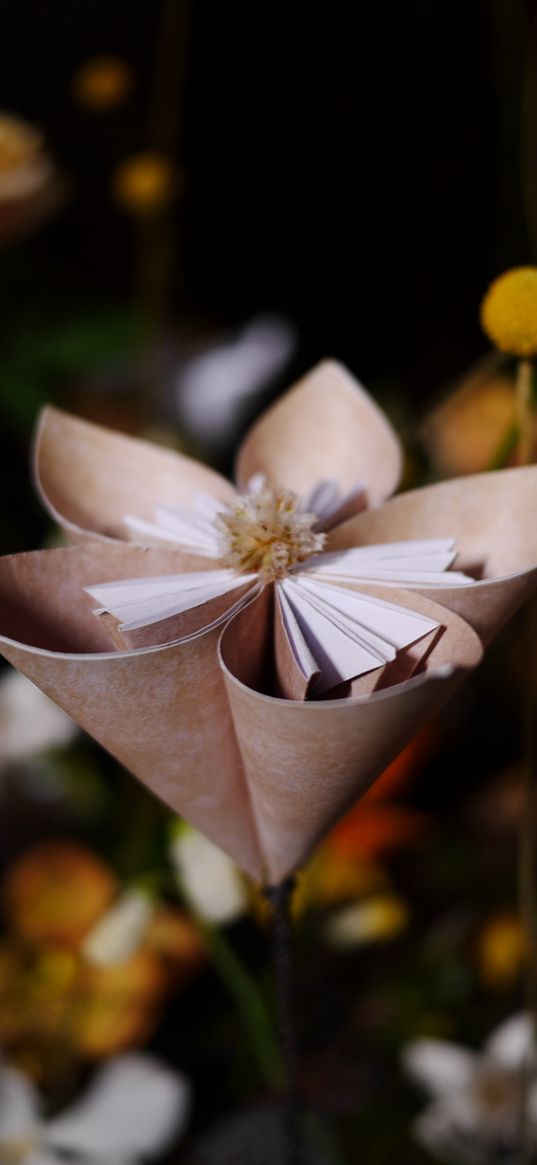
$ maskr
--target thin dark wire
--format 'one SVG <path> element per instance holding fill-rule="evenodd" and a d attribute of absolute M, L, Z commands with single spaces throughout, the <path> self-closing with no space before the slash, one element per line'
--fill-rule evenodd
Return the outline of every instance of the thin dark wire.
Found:
<path fill-rule="evenodd" d="M 300 1124 L 300 1108 L 297 1090 L 297 1048 L 295 1018 L 290 909 L 290 903 L 295 883 L 294 878 L 288 878 L 278 886 L 265 888 L 265 894 L 272 906 L 273 954 L 281 1048 L 286 1074 L 286 1085 L 282 1103 L 282 1129 L 283 1151 L 282 1165 L 304 1165 L 304 1147 Z"/>

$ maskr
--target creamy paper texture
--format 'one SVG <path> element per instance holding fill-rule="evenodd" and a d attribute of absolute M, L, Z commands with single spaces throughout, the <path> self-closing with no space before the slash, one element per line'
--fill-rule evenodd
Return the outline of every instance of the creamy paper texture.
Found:
<path fill-rule="evenodd" d="M 189 508 L 200 494 L 225 505 L 234 499 L 234 488 L 216 473 L 181 456 L 99 428 L 50 408 L 43 414 L 36 443 L 36 478 L 43 501 L 77 547 L 0 560 L 0 650 L 169 805 L 201 829 L 253 875 L 275 882 L 302 862 L 317 839 L 365 789 L 482 656 L 480 639 L 456 611 L 462 611 L 487 641 L 537 585 L 537 534 L 533 515 L 537 498 L 537 468 L 504 471 L 422 490 L 385 503 L 400 477 L 401 452 L 389 423 L 346 370 L 329 361 L 316 368 L 253 425 L 238 454 L 237 469 L 240 489 L 258 472 L 307 499 L 319 482 L 334 481 L 348 508 L 336 516 L 326 496 L 327 551 L 339 571 L 341 550 L 434 539 L 439 558 L 452 552 L 440 544 L 454 540 L 459 553 L 449 581 L 427 578 L 432 560 L 411 563 L 412 590 L 399 590 L 392 577 L 375 582 L 353 576 L 335 582 L 430 620 L 431 630 L 384 664 L 333 690 L 340 698 L 303 700 L 320 673 L 285 586 L 275 598 L 272 588 L 205 594 L 195 607 L 131 630 L 137 645 L 123 651 L 118 619 L 94 616 L 95 600 L 83 589 L 123 580 L 223 570 L 226 564 L 208 555 L 197 539 L 188 552 L 170 548 L 162 534 L 127 528 L 125 518 L 154 526 L 157 512 L 170 524 L 170 509 Z M 269 661 L 276 660 L 291 700 L 270 696 Z M 375 552 L 377 573 L 393 568 L 393 546 L 386 567 Z M 454 580 L 462 570 L 478 578 L 475 583 Z M 364 554 L 354 554 L 354 567 L 364 573 Z M 142 537 L 145 549 L 123 540 Z M 301 631 L 290 643 L 289 631 L 295 624 Z M 330 582 L 322 571 L 316 581 Z"/>
<path fill-rule="evenodd" d="M 423 663 L 424 670 L 412 680 L 362 696 L 304 703 L 268 697 L 262 690 L 271 635 L 270 591 L 268 587 L 231 621 L 171 645 L 110 652 L 108 634 L 93 613 L 93 601 L 83 590 L 98 581 L 177 570 L 177 552 L 154 548 L 146 550 L 131 545 L 89 545 L 33 553 L 0 559 L 0 649 L 6 658 L 48 694 L 86 730 L 171 807 L 204 832 L 253 876 L 276 882 L 303 861 L 319 835 L 353 802 L 481 657 L 481 644 L 472 629 L 456 616 L 412 592 L 392 591 L 389 598 L 445 629 Z M 386 592 L 368 585 L 369 595 L 384 599 Z"/>

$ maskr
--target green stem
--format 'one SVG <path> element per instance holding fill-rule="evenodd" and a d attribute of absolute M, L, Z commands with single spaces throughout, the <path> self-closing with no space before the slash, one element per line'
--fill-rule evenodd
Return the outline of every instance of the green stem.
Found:
<path fill-rule="evenodd" d="M 285 1073 L 281 1055 L 274 1034 L 272 1023 L 263 998 L 254 981 L 237 956 L 221 930 L 204 921 L 198 920 L 216 970 L 231 995 L 245 1028 L 249 1035 L 252 1049 L 255 1055 L 261 1076 L 271 1091 L 281 1091 L 285 1082 Z"/>

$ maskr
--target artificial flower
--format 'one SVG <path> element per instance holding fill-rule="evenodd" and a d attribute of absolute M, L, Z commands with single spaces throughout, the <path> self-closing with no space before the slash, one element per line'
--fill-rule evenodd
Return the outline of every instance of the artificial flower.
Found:
<path fill-rule="evenodd" d="M 481 360 L 460 379 L 446 397 L 426 417 L 421 427 L 420 435 L 437 471 L 444 477 L 477 473 L 504 465 L 513 454 L 516 444 L 516 408 L 514 379 L 508 368 L 502 366 L 500 357 L 495 353 Z"/>
<path fill-rule="evenodd" d="M 414 1127 L 416 1137 L 435 1157 L 449 1165 L 488 1165 L 492 1162 L 515 1164 L 520 1158 L 520 1116 L 524 1068 L 533 1052 L 531 1018 L 525 1014 L 517 1014 L 505 1021 L 491 1035 L 479 1053 L 453 1043 L 430 1039 L 421 1039 L 409 1043 L 403 1051 L 402 1064 L 409 1077 L 432 1097 L 432 1102 L 418 1118 Z M 533 1067 L 528 1083 L 527 1104 L 532 1154 L 537 1146 L 537 1078 Z"/>
<path fill-rule="evenodd" d="M 321 836 L 365 790 L 482 656 L 481 642 L 469 622 L 488 640 L 531 591 L 536 583 L 537 538 L 528 503 L 537 489 L 537 469 L 520 469 L 448 483 L 379 503 L 396 487 L 402 465 L 399 444 L 387 420 L 345 370 L 331 362 L 318 367 L 256 422 L 240 448 L 237 466 L 238 493 L 218 474 L 191 460 L 48 410 L 42 420 L 37 443 L 37 477 L 46 504 L 78 546 L 0 561 L 0 649 L 133 772 L 254 876 L 276 882 L 301 863 Z M 336 639 L 345 658 L 335 667 L 329 653 Z M 457 572 L 448 570 L 457 552 Z"/>
<path fill-rule="evenodd" d="M 98 1071 L 83 1095 L 57 1116 L 44 1117 L 42 1099 L 33 1084 L 20 1072 L 8 1066 L 0 1066 L 0 1160 L 6 1165 L 58 1165 L 66 1160 L 82 1165 L 133 1165 L 157 1157 L 181 1135 L 187 1123 L 190 1104 L 190 1088 L 185 1078 L 154 1058 L 146 1055 L 133 1054 L 113 1059 Z"/>

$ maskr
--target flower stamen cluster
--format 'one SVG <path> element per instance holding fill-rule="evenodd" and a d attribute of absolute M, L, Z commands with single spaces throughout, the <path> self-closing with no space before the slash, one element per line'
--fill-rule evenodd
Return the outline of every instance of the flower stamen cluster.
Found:
<path fill-rule="evenodd" d="M 264 478 L 256 488 L 241 496 L 229 507 L 217 515 L 214 523 L 217 531 L 220 556 L 227 566 L 241 573 L 257 573 L 263 582 L 271 582 L 284 577 L 295 567 L 323 549 L 327 535 L 313 531 L 318 520 L 315 514 L 301 510 L 299 497 L 291 491 L 275 488 Z"/>

